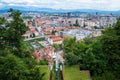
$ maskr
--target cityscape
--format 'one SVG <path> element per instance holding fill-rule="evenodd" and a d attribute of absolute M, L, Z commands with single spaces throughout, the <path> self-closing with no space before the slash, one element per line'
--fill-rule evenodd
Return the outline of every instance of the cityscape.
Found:
<path fill-rule="evenodd" d="M 106 0 L 97 1 L 99 0 L 88 0 L 84 1 L 78 0 L 79 1 L 65 0 L 66 1 L 58 0 L 40 0 L 42 1 L 36 0 L 24 1 L 26 0 L 19 1 L 9 0 L 11 1 L 0 0 L 0 38 L 1 42 L 0 47 L 1 45 L 0 52 L 0 80 L 120 80 L 119 73 L 120 75 L 120 47 L 119 43 L 120 35 L 119 30 L 120 32 L 120 6 L 118 5 L 119 1 L 117 0 L 113 1 L 113 0 L 108 1 Z M 67 5 L 66 2 L 72 2 Z M 87 5 L 78 5 L 83 3 Z M 43 4 L 41 6 L 38 4 Z M 108 4 L 109 6 L 105 6 Z"/>

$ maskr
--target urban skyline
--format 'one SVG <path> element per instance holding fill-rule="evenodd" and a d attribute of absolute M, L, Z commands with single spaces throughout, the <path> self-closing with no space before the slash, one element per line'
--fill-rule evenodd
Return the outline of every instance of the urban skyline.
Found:
<path fill-rule="evenodd" d="M 17 1 L 15 0 L 0 0 L 0 9 L 1 9 L 7 6 L 16 6 L 31 7 L 46 8 L 61 9 L 93 9 L 100 10 L 111 11 L 115 11 L 120 10 L 119 0 L 108 0 L 110 1 L 106 0 L 76 0 L 78 1 L 74 0 L 28 0 L 30 1 L 24 0 Z"/>

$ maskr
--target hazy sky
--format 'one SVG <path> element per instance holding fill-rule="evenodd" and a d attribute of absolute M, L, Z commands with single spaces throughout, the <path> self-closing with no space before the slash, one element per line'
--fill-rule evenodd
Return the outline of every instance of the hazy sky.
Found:
<path fill-rule="evenodd" d="M 15 5 L 16 6 L 32 6 L 44 8 L 48 8 L 63 9 L 91 9 L 106 10 L 120 10 L 120 0 L 0 0 L 0 6 L 1 8 L 8 5 L 11 6 Z"/>

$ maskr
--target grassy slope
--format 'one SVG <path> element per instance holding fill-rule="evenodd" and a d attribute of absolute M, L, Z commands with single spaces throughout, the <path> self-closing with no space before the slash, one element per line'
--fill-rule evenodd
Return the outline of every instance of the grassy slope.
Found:
<path fill-rule="evenodd" d="M 87 71 L 79 71 L 78 67 L 76 66 L 65 66 L 64 69 L 64 79 L 67 80 L 90 80 L 89 72 Z"/>
<path fill-rule="evenodd" d="M 45 73 L 44 80 L 49 80 L 49 72 L 50 74 L 49 67 L 46 65 L 40 65 L 40 69 L 42 73 Z"/>

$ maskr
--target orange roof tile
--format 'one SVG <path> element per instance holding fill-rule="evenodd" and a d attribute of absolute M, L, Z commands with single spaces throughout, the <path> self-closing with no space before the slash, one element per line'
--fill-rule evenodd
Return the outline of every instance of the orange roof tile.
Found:
<path fill-rule="evenodd" d="M 52 39 L 54 41 L 52 42 L 61 41 L 63 40 L 61 37 L 57 37 Z"/>

